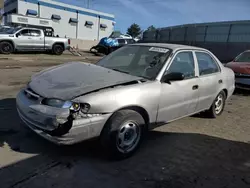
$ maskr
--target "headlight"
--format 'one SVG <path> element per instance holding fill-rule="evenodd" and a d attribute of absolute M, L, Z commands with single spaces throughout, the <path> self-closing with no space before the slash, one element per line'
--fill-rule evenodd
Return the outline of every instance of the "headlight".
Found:
<path fill-rule="evenodd" d="M 80 104 L 75 102 L 61 100 L 59 99 L 43 99 L 42 102 L 42 104 L 54 107 L 60 108 L 71 109 L 69 110 L 77 111 L 81 110 L 83 113 L 87 113 L 89 111 L 90 107 L 91 106 L 87 103 Z"/>

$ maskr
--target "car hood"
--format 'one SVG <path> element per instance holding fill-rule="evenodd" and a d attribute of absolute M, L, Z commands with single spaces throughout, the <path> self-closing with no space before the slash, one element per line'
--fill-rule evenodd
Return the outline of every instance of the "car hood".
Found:
<path fill-rule="evenodd" d="M 104 88 L 129 82 L 137 80 L 142 78 L 119 72 L 92 64 L 80 62 L 71 62 L 73 63 L 68 63 L 48 69 L 37 74 L 32 77 L 29 87 L 36 93 L 43 97 L 50 98 L 54 98 L 66 100 L 69 100 L 89 92 Z"/>
<path fill-rule="evenodd" d="M 229 62 L 231 63 L 227 63 L 226 66 L 226 67 L 230 68 L 235 72 L 245 74 L 250 74 L 250 62 Z"/>
<path fill-rule="evenodd" d="M 0 38 L 7 37 L 11 37 L 12 35 L 13 34 L 8 34 L 3 32 L 2 34 L 0 31 Z"/>

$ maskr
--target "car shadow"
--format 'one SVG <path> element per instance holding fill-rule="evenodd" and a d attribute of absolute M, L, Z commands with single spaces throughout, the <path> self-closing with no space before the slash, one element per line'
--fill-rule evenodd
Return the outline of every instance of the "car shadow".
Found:
<path fill-rule="evenodd" d="M 250 143 L 239 142 L 197 133 L 183 133 L 152 131 L 148 134 L 145 140 L 138 151 L 135 155 L 125 160 L 117 161 L 108 160 L 104 157 L 103 150 L 101 150 L 97 141 L 90 141 L 66 147 L 57 146 L 41 138 L 34 133 L 24 128 L 20 121 L 16 112 L 14 99 L 4 99 L 0 101 L 1 117 L 2 120 L 0 130 L 0 151 L 5 151 L 14 150 L 8 154 L 2 153 L 6 158 L 0 156 L 0 164 L 2 168 L 0 170 L 1 188 L 10 187 L 24 187 L 28 188 L 39 187 L 113 187 L 128 187 L 145 188 L 150 187 L 161 188 L 165 187 L 172 188 L 201 188 L 220 188 L 224 187 L 231 188 L 249 188 L 250 184 Z M 24 155 L 27 157 L 22 160 L 14 162 L 9 162 L 5 165 L 1 163 L 9 160 L 9 158 Z"/>
<path fill-rule="evenodd" d="M 234 95 L 243 96 L 250 96 L 250 90 L 246 90 L 240 89 L 237 88 L 236 90 L 235 88 Z"/>

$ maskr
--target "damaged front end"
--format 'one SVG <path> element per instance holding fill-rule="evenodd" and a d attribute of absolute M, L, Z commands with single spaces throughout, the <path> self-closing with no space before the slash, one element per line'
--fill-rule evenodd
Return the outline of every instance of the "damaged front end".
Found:
<path fill-rule="evenodd" d="M 100 117 L 95 114 L 87 114 L 90 107 L 90 105 L 86 103 L 82 103 L 84 104 L 69 101 L 65 101 L 58 99 L 49 99 L 41 97 L 29 88 L 20 91 L 16 98 L 17 108 L 20 117 L 23 121 L 29 127 L 34 131 L 43 137 L 57 144 L 72 144 L 95 137 L 99 135 L 102 128 L 108 117 L 107 115 L 103 115 Z"/>

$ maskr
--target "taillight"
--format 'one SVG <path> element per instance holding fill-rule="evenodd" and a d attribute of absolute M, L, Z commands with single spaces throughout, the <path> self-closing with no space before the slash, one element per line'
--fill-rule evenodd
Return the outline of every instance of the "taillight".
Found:
<path fill-rule="evenodd" d="M 68 40 L 68 44 L 70 45 L 70 41 L 71 42 L 69 38 Z"/>

